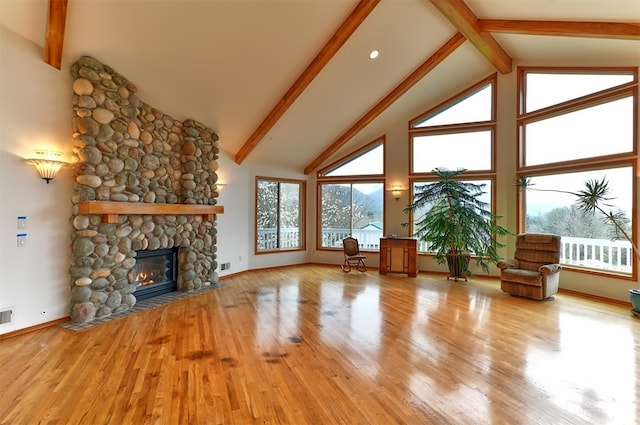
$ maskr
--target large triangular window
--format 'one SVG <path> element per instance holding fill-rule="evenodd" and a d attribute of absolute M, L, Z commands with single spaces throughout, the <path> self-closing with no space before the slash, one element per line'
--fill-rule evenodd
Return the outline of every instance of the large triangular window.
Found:
<path fill-rule="evenodd" d="M 493 93 L 493 80 L 479 87 L 474 87 L 470 92 L 464 93 L 459 97 L 455 98 L 431 113 L 422 116 L 412 121 L 412 128 L 423 128 L 446 125 L 466 123 L 484 122 L 493 120 L 493 109 L 492 105 Z"/>
<path fill-rule="evenodd" d="M 523 83 L 524 113 L 528 113 L 548 107 L 610 89 L 634 81 L 634 76 L 628 73 L 595 73 L 575 72 L 532 71 L 524 73 L 525 77 Z"/>
<path fill-rule="evenodd" d="M 322 169 L 318 173 L 318 177 L 333 177 L 356 176 L 380 176 L 384 175 L 384 138 L 382 138 L 370 143 L 353 153 L 341 159 Z"/>

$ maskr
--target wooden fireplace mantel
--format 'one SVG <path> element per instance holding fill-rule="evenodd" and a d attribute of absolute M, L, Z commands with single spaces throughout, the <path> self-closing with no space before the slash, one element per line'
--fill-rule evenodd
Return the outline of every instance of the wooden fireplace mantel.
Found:
<path fill-rule="evenodd" d="M 201 215 L 205 221 L 213 221 L 215 214 L 224 214 L 224 207 L 216 205 L 182 204 L 170 204 L 148 203 L 97 201 L 83 201 L 78 204 L 80 214 L 101 214 L 104 223 L 117 223 L 120 214 L 175 215 Z"/>

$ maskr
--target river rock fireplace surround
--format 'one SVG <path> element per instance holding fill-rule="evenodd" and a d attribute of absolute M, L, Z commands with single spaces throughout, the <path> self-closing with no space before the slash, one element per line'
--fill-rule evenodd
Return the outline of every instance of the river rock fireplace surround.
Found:
<path fill-rule="evenodd" d="M 77 159 L 72 203 L 71 262 L 70 268 L 71 288 L 70 315 L 74 322 L 82 323 L 127 310 L 135 305 L 138 282 L 136 268 L 137 251 L 177 249 L 176 290 L 184 292 L 201 288 L 218 282 L 216 255 L 216 215 L 224 212 L 217 204 L 218 135 L 195 120 L 178 121 L 143 102 L 136 94 L 136 87 L 111 68 L 90 57 L 82 57 L 70 68 L 73 79 L 73 126 L 74 154 Z"/>

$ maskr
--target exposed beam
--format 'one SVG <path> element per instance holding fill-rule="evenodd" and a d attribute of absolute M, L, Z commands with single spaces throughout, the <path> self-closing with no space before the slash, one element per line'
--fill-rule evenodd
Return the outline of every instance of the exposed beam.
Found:
<path fill-rule="evenodd" d="M 267 133 L 276 123 L 331 59 L 344 44 L 381 0 L 361 0 L 358 4 L 325 45 L 267 116 L 235 155 L 235 162 L 241 164 Z"/>
<path fill-rule="evenodd" d="M 46 63 L 60 70 L 61 68 L 62 57 L 68 0 L 49 0 L 49 9 L 46 34 L 45 47 L 45 54 L 44 59 Z"/>
<path fill-rule="evenodd" d="M 429 0 L 454 26 L 460 32 L 490 61 L 497 70 L 503 74 L 509 74 L 512 70 L 512 59 L 507 53 L 490 34 L 481 30 L 478 19 L 464 1 L 460 0 Z"/>
<path fill-rule="evenodd" d="M 583 21 L 579 22 L 559 21 L 504 20 L 486 19 L 481 19 L 478 21 L 480 30 L 484 32 L 555 36 L 566 36 L 585 37 L 640 40 L 640 22 L 613 23 L 609 22 L 591 22 Z"/>
<path fill-rule="evenodd" d="M 304 168 L 304 174 L 308 174 L 315 169 L 369 124 L 433 69 L 465 42 L 465 38 L 461 33 L 457 33 L 450 39 L 397 86 L 377 104 L 363 116 L 351 127 L 341 135 Z"/>

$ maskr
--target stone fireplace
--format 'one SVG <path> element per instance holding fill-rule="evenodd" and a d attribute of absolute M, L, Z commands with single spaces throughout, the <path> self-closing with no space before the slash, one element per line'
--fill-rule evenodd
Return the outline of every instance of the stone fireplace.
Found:
<path fill-rule="evenodd" d="M 71 319 L 76 322 L 86 322 L 130 309 L 137 301 L 136 292 L 144 286 L 139 280 L 137 265 L 141 251 L 176 250 L 177 268 L 174 272 L 178 291 L 188 291 L 217 283 L 216 241 L 215 214 L 223 213 L 222 207 L 216 206 L 217 186 L 218 137 L 213 131 L 193 120 L 178 121 L 143 102 L 136 94 L 136 87 L 111 68 L 90 57 L 82 57 L 70 68 L 73 79 L 73 126 L 74 154 L 77 160 L 74 186 L 71 240 Z"/>

